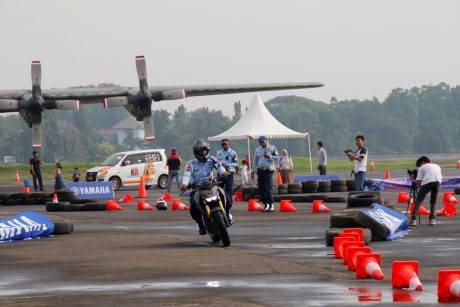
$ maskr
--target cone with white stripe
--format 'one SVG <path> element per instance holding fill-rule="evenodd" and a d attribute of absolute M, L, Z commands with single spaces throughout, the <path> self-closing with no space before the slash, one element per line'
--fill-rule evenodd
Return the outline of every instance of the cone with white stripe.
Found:
<path fill-rule="evenodd" d="M 460 270 L 443 270 L 439 271 L 438 276 L 438 297 L 441 302 L 446 302 L 454 300 L 457 301 L 460 299 Z"/>
<path fill-rule="evenodd" d="M 422 290 L 423 288 L 418 276 L 419 272 L 419 265 L 418 261 L 397 261 L 392 262 L 392 284 L 393 288 L 406 288 L 409 290 Z"/>
<path fill-rule="evenodd" d="M 56 193 L 54 193 L 53 196 L 52 202 L 54 203 L 58 203 L 58 197 Z"/>
<path fill-rule="evenodd" d="M 374 253 L 369 254 L 363 254 L 357 256 L 356 269 L 356 277 L 360 279 L 371 279 L 382 280 L 384 279 L 384 275 L 380 267 L 381 259 L 380 254 Z"/>

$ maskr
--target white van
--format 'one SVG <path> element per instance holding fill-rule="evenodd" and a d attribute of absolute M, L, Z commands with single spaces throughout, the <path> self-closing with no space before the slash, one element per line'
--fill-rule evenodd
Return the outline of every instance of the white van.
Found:
<path fill-rule="evenodd" d="M 86 173 L 86 181 L 112 181 L 114 190 L 118 190 L 123 186 L 138 186 L 142 175 L 144 178 L 144 182 L 147 188 L 156 185 L 161 189 L 165 189 L 167 184 L 168 170 L 166 163 L 165 149 L 148 149 L 146 150 L 139 150 L 114 153 L 98 166 L 87 170 Z"/>

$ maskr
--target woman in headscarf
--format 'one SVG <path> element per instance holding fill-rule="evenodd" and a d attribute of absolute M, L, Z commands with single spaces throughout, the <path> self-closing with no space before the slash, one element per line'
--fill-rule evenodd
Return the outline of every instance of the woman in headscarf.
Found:
<path fill-rule="evenodd" d="M 283 149 L 281 156 L 280 156 L 278 164 L 279 164 L 279 169 L 281 176 L 281 178 L 283 183 L 293 183 L 293 164 L 291 156 L 288 153 L 287 149 Z"/>

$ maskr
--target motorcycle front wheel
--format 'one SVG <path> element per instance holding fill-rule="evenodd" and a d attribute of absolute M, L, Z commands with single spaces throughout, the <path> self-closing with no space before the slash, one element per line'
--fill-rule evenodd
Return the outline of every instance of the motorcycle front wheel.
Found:
<path fill-rule="evenodd" d="M 229 235 L 227 230 L 227 226 L 224 220 L 224 218 L 221 211 L 217 211 L 213 213 L 212 214 L 212 219 L 213 219 L 216 230 L 220 236 L 220 238 L 224 247 L 226 247 L 230 246 L 230 240 Z"/>

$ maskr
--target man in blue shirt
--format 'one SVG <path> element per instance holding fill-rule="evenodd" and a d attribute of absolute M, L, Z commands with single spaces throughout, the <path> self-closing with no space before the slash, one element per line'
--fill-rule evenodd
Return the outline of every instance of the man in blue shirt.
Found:
<path fill-rule="evenodd" d="M 193 151 L 195 158 L 187 163 L 183 174 L 181 190 L 185 192 L 188 188 L 188 185 L 194 183 L 200 184 L 213 178 L 213 169 L 217 170 L 218 175 L 227 176 L 228 173 L 218 160 L 217 158 L 209 155 L 210 150 L 210 146 L 208 142 L 203 140 L 197 140 L 193 146 Z M 198 225 L 200 235 L 205 235 L 207 232 L 203 220 L 201 212 L 194 200 L 195 191 L 190 194 L 190 215 Z"/>
<path fill-rule="evenodd" d="M 253 167 L 251 175 L 251 178 L 254 179 L 254 174 L 257 170 L 258 180 L 258 187 L 260 196 L 262 201 L 265 205 L 265 212 L 274 212 L 274 203 L 272 195 L 273 181 L 273 177 L 275 169 L 275 164 L 278 160 L 279 156 L 278 152 L 275 146 L 269 144 L 268 138 L 265 136 L 260 136 L 258 139 L 260 147 L 256 148 L 254 156 Z"/>
<path fill-rule="evenodd" d="M 225 191 L 226 195 L 226 211 L 229 218 L 230 224 L 232 224 L 232 217 L 230 213 L 230 210 L 232 206 L 233 196 L 233 188 L 234 176 L 235 169 L 238 165 L 238 158 L 237 154 L 234 150 L 230 148 L 229 140 L 226 139 L 221 140 L 221 147 L 223 148 L 217 151 L 217 157 L 219 161 L 229 174 L 228 176 L 222 179 L 221 188 Z"/>

